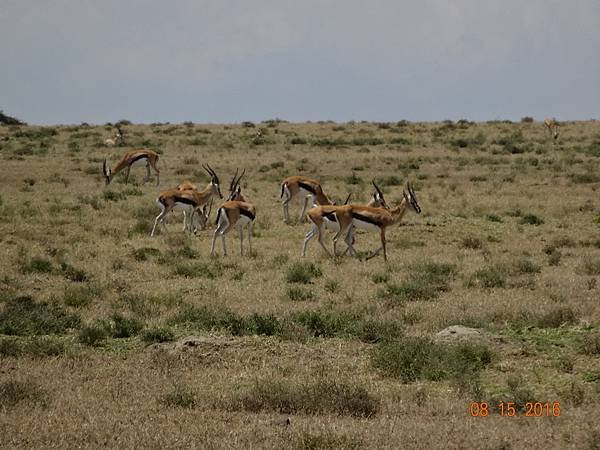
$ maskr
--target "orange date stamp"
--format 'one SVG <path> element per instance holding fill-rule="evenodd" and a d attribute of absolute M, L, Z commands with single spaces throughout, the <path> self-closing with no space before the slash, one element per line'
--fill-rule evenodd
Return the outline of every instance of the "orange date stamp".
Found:
<path fill-rule="evenodd" d="M 503 417 L 559 417 L 561 414 L 560 402 L 555 402 L 526 402 L 522 408 L 518 408 L 514 402 L 501 402 L 497 404 L 493 404 L 486 402 L 472 402 L 467 410 L 472 417 L 487 417 L 494 414 Z"/>

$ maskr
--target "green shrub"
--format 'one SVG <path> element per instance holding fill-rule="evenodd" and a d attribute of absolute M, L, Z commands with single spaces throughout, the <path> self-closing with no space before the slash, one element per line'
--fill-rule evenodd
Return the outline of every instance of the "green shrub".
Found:
<path fill-rule="evenodd" d="M 300 286 L 292 286 L 287 289 L 287 296 L 289 300 L 294 301 L 311 301 L 316 299 L 313 292 Z"/>
<path fill-rule="evenodd" d="M 181 263 L 176 265 L 174 272 L 176 275 L 188 278 L 200 278 L 198 277 L 213 279 L 220 277 L 223 273 L 223 267 L 217 262 L 206 263 L 202 262 L 198 262 L 196 263 Z"/>
<path fill-rule="evenodd" d="M 39 404 L 37 403 L 45 404 L 48 398 L 47 392 L 31 381 L 8 380 L 6 381 L 0 382 L 0 411 L 16 406 L 24 402 Z"/>
<path fill-rule="evenodd" d="M 183 386 L 178 386 L 173 390 L 165 394 L 161 397 L 160 402 L 166 406 L 171 408 L 176 407 L 182 408 L 191 409 L 196 407 L 198 403 L 197 398 L 197 394 L 192 390 Z"/>
<path fill-rule="evenodd" d="M 538 226 L 542 224 L 544 224 L 544 220 L 541 218 L 533 214 L 525 214 L 521 219 L 519 223 L 521 224 L 525 224 Z"/>
<path fill-rule="evenodd" d="M 235 396 L 227 402 L 227 408 L 236 411 L 246 411 L 254 413 L 269 411 L 287 414 L 308 414 L 312 415 L 333 414 L 342 416 L 363 417 L 367 418 L 375 415 L 379 412 L 381 401 L 364 387 L 349 382 L 332 379 L 322 379 L 315 381 L 300 383 L 293 383 L 285 381 L 267 380 L 257 380 L 251 388 L 242 393 Z"/>
<path fill-rule="evenodd" d="M 111 331 L 112 337 L 117 338 L 128 338 L 137 335 L 142 329 L 144 325 L 143 322 L 135 318 L 122 316 L 121 314 L 113 314 L 110 319 L 111 325 Z"/>
<path fill-rule="evenodd" d="M 162 256 L 160 250 L 152 247 L 140 247 L 142 248 L 135 249 L 133 253 L 133 256 L 135 260 L 140 261 L 145 261 L 147 260 L 149 256 L 156 257 Z"/>
<path fill-rule="evenodd" d="M 316 278 L 322 276 L 322 272 L 320 268 L 312 263 L 294 262 L 288 269 L 286 279 L 288 283 L 299 283 L 306 284 L 311 282 L 313 278 Z"/>
<path fill-rule="evenodd" d="M 101 291 L 98 287 L 91 285 L 85 285 L 83 286 L 69 286 L 64 290 L 63 299 L 65 305 L 78 308 L 86 306 L 101 295 Z"/>
<path fill-rule="evenodd" d="M 498 266 L 493 266 L 484 268 L 477 271 L 471 275 L 467 282 L 468 287 L 497 288 L 505 288 L 507 281 L 507 273 L 504 267 Z"/>
<path fill-rule="evenodd" d="M 71 314 L 58 305 L 41 302 L 35 302 L 30 296 L 23 296 L 10 299 L 6 301 L 3 311 L 0 311 L 0 333 L 10 335 L 35 335 L 58 334 L 63 333 L 69 329 L 79 325 L 80 319 L 77 315 Z"/>
<path fill-rule="evenodd" d="M 528 259 L 523 258 L 514 262 L 514 268 L 517 273 L 526 274 L 532 274 L 541 272 L 541 266 L 532 261 Z"/>
<path fill-rule="evenodd" d="M 106 329 L 103 324 L 97 323 L 93 323 L 82 326 L 78 334 L 78 339 L 80 343 L 91 346 L 97 346 L 103 343 L 106 338 L 108 337 L 108 333 Z"/>
<path fill-rule="evenodd" d="M 371 357 L 371 364 L 385 375 L 401 379 L 405 383 L 411 382 L 422 379 L 426 380 L 437 381 L 457 377 L 463 377 L 467 374 L 475 374 L 492 362 L 493 354 L 485 345 L 466 342 L 455 344 L 437 343 L 427 338 L 417 337 L 406 337 L 396 340 L 384 341 L 372 350 Z"/>
<path fill-rule="evenodd" d="M 586 334 L 582 337 L 580 350 L 582 354 L 589 355 L 600 355 L 600 332 L 590 333 Z"/>
<path fill-rule="evenodd" d="M 483 243 L 481 239 L 476 237 L 469 236 L 462 238 L 461 246 L 462 248 L 471 249 L 480 249 L 483 247 Z"/>
<path fill-rule="evenodd" d="M 82 269 L 77 269 L 71 265 L 63 261 L 60 265 L 60 270 L 65 278 L 68 280 L 74 281 L 78 283 L 81 283 L 88 280 L 88 275 Z"/>
<path fill-rule="evenodd" d="M 54 268 L 52 262 L 44 258 L 38 257 L 34 257 L 25 264 L 21 265 L 21 271 L 26 274 L 31 273 L 54 273 Z"/>
<path fill-rule="evenodd" d="M 170 342 L 174 340 L 175 336 L 174 332 L 170 329 L 165 327 L 156 327 L 145 330 L 142 335 L 142 339 L 147 343 L 155 343 Z"/>

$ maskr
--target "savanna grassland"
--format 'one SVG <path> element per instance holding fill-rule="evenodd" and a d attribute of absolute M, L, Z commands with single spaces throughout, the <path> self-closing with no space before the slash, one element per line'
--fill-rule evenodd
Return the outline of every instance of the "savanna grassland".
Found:
<path fill-rule="evenodd" d="M 557 142 L 551 139 L 540 122 L 340 123 L 327 122 L 296 124 L 277 120 L 254 124 L 220 125 L 179 124 L 123 125 L 125 142 L 111 149 L 102 144 L 115 130 L 110 126 L 0 126 L 0 292 L 0 447 L 308 448 L 599 448 L 600 387 L 600 122 L 564 122 Z M 401 200 L 404 181 L 411 179 L 423 213 L 407 212 L 402 224 L 388 230 L 388 264 L 381 256 L 368 261 L 345 257 L 328 259 L 314 239 L 305 258 L 299 257 L 307 223 L 283 224 L 279 197 L 281 179 L 297 173 L 319 179 L 328 195 L 340 202 L 351 192 L 353 202 L 368 202 L 375 178 L 392 205 Z M 209 182 L 203 162 L 215 168 L 225 192 L 235 168 L 246 169 L 241 189 L 258 208 L 252 254 L 240 257 L 237 231 L 227 237 L 229 256 L 209 258 L 211 230 L 192 236 L 181 231 L 181 212 L 171 214 L 167 231 L 150 238 L 158 193 L 189 177 L 203 187 Z M 146 170 L 133 167 L 128 185 L 120 174 L 106 187 L 100 170 L 105 157 L 113 165 L 127 149 L 148 147 L 160 152 L 161 186 L 141 182 Z M 470 406 L 474 401 L 513 404 L 515 417 L 502 417 L 496 408 L 486 417 L 471 417 Z M 527 402 L 560 403 L 560 413 L 526 418 Z M 454 324 L 473 328 L 480 332 L 471 338 L 438 338 L 437 333 Z M 365 254 L 380 244 L 378 234 L 357 233 L 355 246 Z M 289 210 L 296 218 L 301 208 L 296 201 Z"/>

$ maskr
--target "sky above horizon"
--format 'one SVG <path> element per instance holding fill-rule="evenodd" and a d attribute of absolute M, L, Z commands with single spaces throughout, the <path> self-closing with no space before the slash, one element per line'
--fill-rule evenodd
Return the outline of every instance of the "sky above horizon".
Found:
<path fill-rule="evenodd" d="M 516 0 L 375 0 L 368 2 L 352 0 L 229 0 L 213 1 L 191 0 L 0 0 L 0 111 L 32 124 L 103 123 L 125 119 L 137 123 L 167 122 L 230 123 L 279 118 L 294 122 L 323 120 L 428 121 L 451 119 L 485 120 L 556 117 L 560 120 L 600 119 L 600 1 Z"/>

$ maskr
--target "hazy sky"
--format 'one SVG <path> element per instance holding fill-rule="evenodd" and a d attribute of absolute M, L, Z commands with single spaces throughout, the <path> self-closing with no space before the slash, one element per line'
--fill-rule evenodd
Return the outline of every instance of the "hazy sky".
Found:
<path fill-rule="evenodd" d="M 562 120 L 600 118 L 600 0 L 368 0 L 213 0 L 0 0 L 0 109 L 27 122 L 41 124 L 72 123 L 103 123 L 126 119 L 137 123 L 186 121 L 220 123 L 279 118 L 291 121 L 322 120 L 373 120 L 377 121 L 466 119 L 475 120 L 554 116 Z"/>

